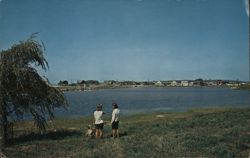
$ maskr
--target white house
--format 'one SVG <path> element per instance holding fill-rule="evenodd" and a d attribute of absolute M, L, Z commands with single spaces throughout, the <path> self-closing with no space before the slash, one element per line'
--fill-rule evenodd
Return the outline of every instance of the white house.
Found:
<path fill-rule="evenodd" d="M 189 86 L 189 82 L 187 81 L 181 81 L 181 86 Z"/>
<path fill-rule="evenodd" d="M 194 84 L 194 82 L 189 82 L 189 86 L 193 86 Z"/>
<path fill-rule="evenodd" d="M 172 81 L 171 84 L 171 86 L 177 86 L 177 82 L 176 81 Z"/>
<path fill-rule="evenodd" d="M 155 84 L 155 86 L 162 86 L 163 85 L 161 81 L 157 81 Z"/>

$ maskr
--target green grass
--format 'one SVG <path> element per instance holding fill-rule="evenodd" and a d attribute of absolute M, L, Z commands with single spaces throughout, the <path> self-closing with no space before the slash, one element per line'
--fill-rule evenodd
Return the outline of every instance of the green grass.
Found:
<path fill-rule="evenodd" d="M 250 90 L 250 85 L 248 84 L 244 85 L 241 85 L 237 88 L 245 90 Z"/>
<path fill-rule="evenodd" d="M 142 114 L 121 117 L 120 130 L 122 136 L 118 139 L 113 139 L 110 137 L 111 131 L 110 126 L 106 124 L 104 131 L 105 134 L 104 139 L 99 140 L 87 138 L 83 135 L 88 124 L 92 123 L 92 118 L 88 117 L 84 118 L 66 119 L 57 119 L 53 121 L 53 127 L 51 121 L 48 125 L 48 132 L 42 135 L 33 127 L 31 122 L 23 122 L 15 125 L 15 137 L 10 145 L 3 150 L 8 157 L 23 157 L 27 158 L 32 157 L 70 157 L 109 158 L 113 157 L 120 158 L 136 157 L 141 158 L 154 157 L 158 158 L 171 157 L 248 157 L 250 154 L 250 108 L 243 109 L 198 109 L 180 113 Z M 111 118 L 106 118 L 107 121 Z"/>

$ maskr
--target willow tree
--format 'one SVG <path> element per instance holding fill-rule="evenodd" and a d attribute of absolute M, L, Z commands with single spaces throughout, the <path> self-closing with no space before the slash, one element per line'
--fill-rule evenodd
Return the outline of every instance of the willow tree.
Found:
<path fill-rule="evenodd" d="M 20 43 L 13 45 L 10 49 L 2 51 L 0 54 L 0 110 L 1 146 L 5 145 L 7 142 L 7 129 L 9 121 L 15 121 L 22 120 L 27 114 L 33 118 L 35 125 L 41 130 L 46 130 L 46 120 L 54 117 L 54 110 L 61 107 L 66 108 L 67 106 L 67 102 L 62 92 L 50 86 L 47 79 L 39 75 L 38 70 L 40 68 L 45 71 L 48 69 L 48 64 L 46 60 L 43 55 L 44 49 L 43 45 L 35 40 L 33 35 L 28 40 L 20 42 Z"/>

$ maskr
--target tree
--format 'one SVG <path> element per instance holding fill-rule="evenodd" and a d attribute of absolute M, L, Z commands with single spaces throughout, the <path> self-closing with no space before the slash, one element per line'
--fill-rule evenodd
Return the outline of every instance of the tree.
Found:
<path fill-rule="evenodd" d="M 84 82 L 88 85 L 99 85 L 100 84 L 99 81 L 95 80 L 88 80 Z"/>
<path fill-rule="evenodd" d="M 0 113 L 1 145 L 3 146 L 7 144 L 7 129 L 8 123 L 12 121 L 16 121 L 24 119 L 24 114 L 30 114 L 34 121 L 34 124 L 41 130 L 46 130 L 46 120 L 49 118 L 54 118 L 54 110 L 61 107 L 66 108 L 68 104 L 62 92 L 59 90 L 48 85 L 48 81 L 45 77 L 41 77 L 38 72 L 38 68 L 42 68 L 45 72 L 48 68 L 48 64 L 46 60 L 43 55 L 44 46 L 35 40 L 34 41 L 35 36 L 33 34 L 30 38 L 25 41 L 22 41 L 18 44 L 13 45 L 10 49 L 2 51 L 0 54 Z"/>
<path fill-rule="evenodd" d="M 199 78 L 197 79 L 195 79 L 194 84 L 200 86 L 204 86 L 204 82 L 203 79 Z"/>
<path fill-rule="evenodd" d="M 61 86 L 67 86 L 68 85 L 68 81 L 66 80 L 62 81 L 59 81 L 58 85 Z"/>
<path fill-rule="evenodd" d="M 79 85 L 83 85 L 87 82 L 85 80 L 81 80 L 76 82 L 78 83 L 77 84 Z"/>

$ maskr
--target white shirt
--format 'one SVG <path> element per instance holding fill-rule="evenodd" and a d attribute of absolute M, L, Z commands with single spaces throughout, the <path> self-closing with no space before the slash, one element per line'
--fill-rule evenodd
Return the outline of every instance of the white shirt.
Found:
<path fill-rule="evenodd" d="M 103 113 L 103 111 L 96 111 L 94 112 L 95 124 L 99 124 L 103 123 L 102 117 Z"/>
<path fill-rule="evenodd" d="M 119 121 L 119 118 L 120 110 L 116 108 L 116 109 L 113 110 L 112 114 L 112 118 L 111 123 L 115 121 L 115 122 Z"/>

